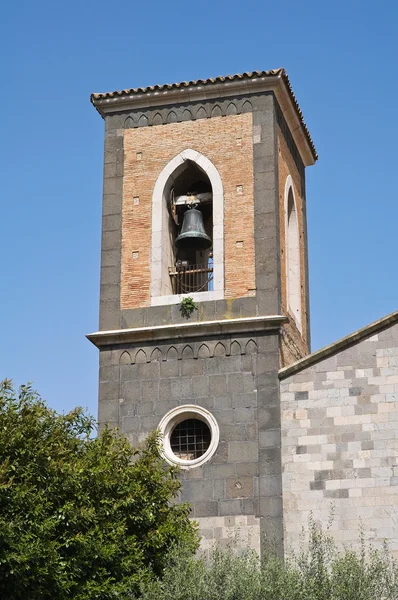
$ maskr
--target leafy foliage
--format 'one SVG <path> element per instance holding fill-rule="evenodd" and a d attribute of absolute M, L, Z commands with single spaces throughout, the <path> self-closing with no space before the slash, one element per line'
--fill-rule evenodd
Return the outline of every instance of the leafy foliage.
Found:
<path fill-rule="evenodd" d="M 180 311 L 183 317 L 187 318 L 187 320 L 195 309 L 196 311 L 198 307 L 197 305 L 194 301 L 192 297 L 188 296 L 182 299 L 180 303 Z"/>
<path fill-rule="evenodd" d="M 178 540 L 189 554 L 197 548 L 197 534 L 188 518 L 189 508 L 186 504 L 177 505 L 172 502 L 180 487 L 175 468 L 165 466 L 160 456 L 158 434 L 151 435 L 141 450 L 133 450 L 128 441 L 114 430 L 106 429 L 96 438 L 92 436 L 94 429 L 93 419 L 79 409 L 65 415 L 56 414 L 26 385 L 16 392 L 8 380 L 0 385 L 0 597 L 9 600 L 63 599 L 85 600 L 94 599 L 129 598 L 137 591 L 139 583 L 161 575 L 167 564 L 169 551 Z"/>
<path fill-rule="evenodd" d="M 398 600 L 398 568 L 386 551 L 378 552 L 366 547 L 362 538 L 360 551 L 346 550 L 339 552 L 327 531 L 322 533 L 310 519 L 308 535 L 309 540 L 300 553 L 283 562 L 270 550 L 261 563 L 256 553 L 248 551 L 236 557 L 230 549 L 215 548 L 208 559 L 190 556 L 182 549 L 175 551 L 161 579 L 142 583 L 142 600 L 376 600 Z"/>

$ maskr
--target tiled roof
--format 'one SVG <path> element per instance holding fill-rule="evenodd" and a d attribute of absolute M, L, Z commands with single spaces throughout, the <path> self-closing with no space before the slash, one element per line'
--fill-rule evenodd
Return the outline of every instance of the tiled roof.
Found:
<path fill-rule="evenodd" d="M 223 77 L 221 76 L 214 78 L 203 79 L 170 84 L 157 85 L 140 88 L 133 88 L 110 92 L 91 94 L 90 100 L 95 106 L 97 101 L 130 95 L 131 96 L 153 92 L 161 92 L 176 89 L 182 89 L 190 87 L 210 86 L 213 84 L 218 84 L 232 81 L 247 80 L 270 77 L 281 77 L 285 83 L 294 106 L 301 123 L 315 160 L 317 160 L 318 156 L 309 132 L 304 120 L 303 115 L 293 91 L 287 74 L 284 68 L 274 69 L 275 70 L 246 72 L 242 74 L 228 75 Z"/>

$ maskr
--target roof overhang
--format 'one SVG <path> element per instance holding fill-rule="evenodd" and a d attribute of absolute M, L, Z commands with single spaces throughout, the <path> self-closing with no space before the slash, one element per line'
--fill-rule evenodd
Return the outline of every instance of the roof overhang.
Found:
<path fill-rule="evenodd" d="M 256 72 L 232 76 L 224 78 L 220 77 L 212 79 L 143 88 L 135 88 L 115 92 L 92 94 L 90 100 L 104 119 L 107 114 L 129 110 L 144 110 L 149 108 L 168 105 L 173 106 L 180 103 L 220 99 L 226 97 L 253 94 L 251 93 L 273 92 L 279 104 L 305 166 L 313 165 L 318 157 L 310 135 L 303 118 L 302 113 L 292 90 L 289 79 L 284 69 L 279 69 L 270 71 Z"/>
<path fill-rule="evenodd" d="M 242 334 L 251 335 L 262 332 L 272 330 L 277 330 L 289 319 L 282 315 L 273 315 L 274 316 L 238 318 L 240 319 L 230 319 L 165 325 L 160 326 L 104 331 L 95 332 L 86 336 L 93 344 L 99 348 L 112 345 L 119 345 L 129 343 L 159 342 L 163 340 L 207 337 L 209 336 Z"/>

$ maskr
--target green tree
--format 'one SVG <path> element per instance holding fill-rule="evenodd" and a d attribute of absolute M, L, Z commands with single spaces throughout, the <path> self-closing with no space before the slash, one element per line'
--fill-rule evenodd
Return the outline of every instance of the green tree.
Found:
<path fill-rule="evenodd" d="M 93 437 L 95 426 L 94 420 L 79 408 L 66 415 L 60 415 L 48 408 L 43 400 L 27 385 L 16 391 L 7 379 L 0 384 L 0 597 L 9 600 L 64 599 L 87 600 L 95 599 L 128 598 L 137 593 L 138 585 L 162 575 L 170 551 L 177 542 L 192 553 L 198 546 L 198 536 L 188 517 L 189 506 L 173 502 L 180 487 L 175 468 L 165 466 L 161 458 L 157 434 L 152 434 L 141 449 L 133 449 L 127 439 L 114 430 L 104 429 L 98 437 Z"/>

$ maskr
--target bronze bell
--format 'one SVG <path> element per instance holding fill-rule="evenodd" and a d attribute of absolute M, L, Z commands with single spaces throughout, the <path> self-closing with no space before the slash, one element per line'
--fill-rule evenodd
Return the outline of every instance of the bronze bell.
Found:
<path fill-rule="evenodd" d="M 204 250 L 209 248 L 212 244 L 211 238 L 206 234 L 203 221 L 203 216 L 201 212 L 195 208 L 191 208 L 185 212 L 183 222 L 179 236 L 175 239 L 175 244 L 177 248 L 185 250 Z"/>

